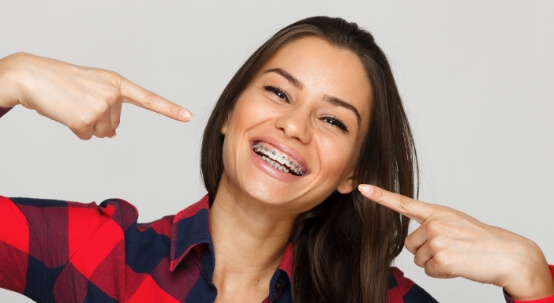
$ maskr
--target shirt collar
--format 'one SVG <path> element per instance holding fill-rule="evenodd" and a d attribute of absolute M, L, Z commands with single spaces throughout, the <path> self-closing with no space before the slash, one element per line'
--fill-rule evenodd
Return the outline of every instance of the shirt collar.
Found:
<path fill-rule="evenodd" d="M 278 267 L 278 270 L 280 270 L 286 273 L 288 277 L 289 281 L 292 281 L 292 277 L 293 257 L 293 247 L 292 242 L 289 242 L 286 247 L 282 258 Z"/>
<path fill-rule="evenodd" d="M 207 194 L 199 201 L 176 214 L 173 220 L 171 242 L 171 252 L 170 271 L 174 270 L 189 252 L 193 252 L 200 254 L 207 247 L 213 249 L 212 239 L 209 229 L 209 199 Z M 277 270 L 285 273 L 289 281 L 292 281 L 293 251 L 293 247 L 290 241 L 286 247 L 282 258 Z"/>
<path fill-rule="evenodd" d="M 208 196 L 206 195 L 201 200 L 196 203 L 177 213 L 174 218 L 172 226 L 170 271 L 174 270 L 188 253 L 194 249 L 196 253 L 200 254 L 203 249 L 207 246 L 212 246 L 212 241 L 209 229 L 209 207 Z"/>

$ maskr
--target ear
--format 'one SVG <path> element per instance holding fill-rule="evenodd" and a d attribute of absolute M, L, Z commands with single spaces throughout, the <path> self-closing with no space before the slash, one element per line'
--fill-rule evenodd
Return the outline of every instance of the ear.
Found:
<path fill-rule="evenodd" d="M 343 194 L 347 194 L 352 192 L 356 186 L 355 181 L 353 177 L 353 171 L 349 176 L 338 185 L 337 190 L 339 193 Z"/>
<path fill-rule="evenodd" d="M 226 135 L 227 129 L 228 131 L 229 122 L 231 117 L 231 113 L 230 112 L 227 116 L 227 117 L 225 121 L 222 125 L 220 131 L 222 135 Z"/>
<path fill-rule="evenodd" d="M 228 123 L 229 119 L 227 118 L 223 124 L 220 130 L 221 134 L 224 135 L 225 135 L 228 127 Z"/>

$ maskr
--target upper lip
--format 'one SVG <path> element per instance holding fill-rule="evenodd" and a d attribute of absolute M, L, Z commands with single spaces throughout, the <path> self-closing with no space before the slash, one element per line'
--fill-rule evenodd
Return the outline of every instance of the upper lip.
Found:
<path fill-rule="evenodd" d="M 306 170 L 305 173 L 309 173 L 309 169 L 305 160 L 303 156 L 293 148 L 271 137 L 256 137 L 251 139 L 250 144 L 252 147 L 256 143 L 261 142 L 265 142 L 273 146 L 282 152 L 291 157 L 300 165 Z"/>

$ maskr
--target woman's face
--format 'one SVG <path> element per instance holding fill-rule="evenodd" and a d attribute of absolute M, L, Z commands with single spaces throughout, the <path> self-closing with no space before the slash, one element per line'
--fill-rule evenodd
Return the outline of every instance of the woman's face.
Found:
<path fill-rule="evenodd" d="M 371 87 L 365 70 L 359 58 L 352 51 L 337 48 L 321 38 L 305 37 L 283 46 L 265 65 L 241 94 L 221 131 L 225 136 L 223 152 L 224 170 L 220 187 L 240 199 L 255 199 L 268 205 L 280 206 L 284 210 L 296 214 L 313 208 L 336 190 L 342 193 L 349 193 L 356 185 L 352 178 L 361 144 L 368 130 L 371 105 Z"/>

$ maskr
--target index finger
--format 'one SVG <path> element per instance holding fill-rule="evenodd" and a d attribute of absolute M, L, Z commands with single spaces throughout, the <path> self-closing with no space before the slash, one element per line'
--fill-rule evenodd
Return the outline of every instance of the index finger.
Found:
<path fill-rule="evenodd" d="M 192 117 L 192 113 L 183 107 L 168 100 L 152 92 L 147 90 L 123 77 L 121 77 L 120 90 L 125 102 L 130 103 L 166 116 L 173 119 L 181 121 L 189 121 Z"/>
<path fill-rule="evenodd" d="M 396 193 L 390 192 L 375 186 L 362 184 L 357 187 L 364 196 L 372 201 L 384 206 L 416 221 L 420 224 L 429 218 L 435 211 L 434 206 L 430 204 L 416 200 L 410 198 Z"/>

